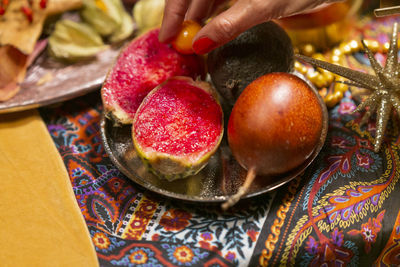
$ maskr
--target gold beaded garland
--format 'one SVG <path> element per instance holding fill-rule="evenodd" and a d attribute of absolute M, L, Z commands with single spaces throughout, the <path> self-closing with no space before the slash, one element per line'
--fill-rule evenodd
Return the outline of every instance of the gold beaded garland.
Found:
<path fill-rule="evenodd" d="M 295 70 L 303 75 L 317 87 L 327 106 L 331 108 L 338 104 L 343 97 L 344 93 L 349 89 L 349 86 L 341 82 L 347 80 L 328 71 L 318 68 L 316 69 L 296 61 L 294 65 Z M 343 65 L 345 64 L 345 57 L 348 55 L 359 52 L 363 47 L 360 40 L 352 40 L 345 42 L 343 42 L 333 49 L 326 56 L 316 51 L 315 47 L 311 44 L 306 44 L 296 48 L 296 52 L 320 60 L 327 61 L 334 64 Z M 382 44 L 375 40 L 364 39 L 366 45 L 372 52 L 377 53 L 375 52 L 387 53 L 389 46 L 389 41 Z"/>

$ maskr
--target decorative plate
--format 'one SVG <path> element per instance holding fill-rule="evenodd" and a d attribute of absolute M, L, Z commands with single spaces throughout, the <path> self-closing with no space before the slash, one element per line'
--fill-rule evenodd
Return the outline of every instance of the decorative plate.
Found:
<path fill-rule="evenodd" d="M 223 202 L 227 200 L 229 196 L 235 193 L 242 184 L 246 175 L 246 171 L 237 163 L 231 154 L 225 137 L 220 146 L 216 154 L 212 156 L 207 166 L 196 175 L 170 182 L 159 178 L 148 171 L 135 152 L 131 136 L 131 125 L 127 125 L 119 127 L 115 127 L 112 121 L 103 116 L 101 120 L 101 136 L 107 153 L 113 162 L 120 171 L 134 182 L 151 191 L 171 198 L 188 201 L 197 202 Z M 319 96 L 320 104 L 323 109 L 323 129 L 317 146 L 310 158 L 299 167 L 287 173 L 277 176 L 257 176 L 244 199 L 245 198 L 256 196 L 270 191 L 285 184 L 299 175 L 306 169 L 317 156 L 324 144 L 328 127 L 328 112 L 323 101 Z M 318 96 L 318 92 L 313 88 L 314 91 Z"/>
<path fill-rule="evenodd" d="M 99 88 L 103 82 L 107 74 L 110 67 L 119 53 L 120 47 L 115 46 L 98 54 L 95 59 L 80 62 L 73 64 L 66 64 L 56 61 L 48 56 L 45 50 L 28 69 L 25 79 L 21 85 L 20 91 L 12 98 L 4 102 L 0 102 L 0 113 L 7 113 L 35 108 L 68 100 L 85 94 Z"/>

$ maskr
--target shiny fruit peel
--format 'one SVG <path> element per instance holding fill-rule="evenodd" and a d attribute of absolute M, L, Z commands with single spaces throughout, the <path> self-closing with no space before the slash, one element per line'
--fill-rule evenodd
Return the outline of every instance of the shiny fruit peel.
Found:
<path fill-rule="evenodd" d="M 295 75 L 287 73 L 271 73 L 262 76 L 250 83 L 244 90 L 237 100 L 229 118 L 227 134 L 229 146 L 235 158 L 241 166 L 249 171 L 243 184 L 234 195 L 230 196 L 221 207 L 225 210 L 234 205 L 246 192 L 257 175 L 272 176 L 283 175 L 298 167 L 309 159 L 319 144 L 323 131 L 325 108 L 318 94 L 304 81 Z"/>
<path fill-rule="evenodd" d="M 195 174 L 203 168 L 212 154 L 216 152 L 223 135 L 223 113 L 209 83 L 200 81 L 194 81 L 190 78 L 184 77 L 174 77 L 154 89 L 145 99 L 136 113 L 132 127 L 132 134 L 135 148 L 142 159 L 156 175 L 171 180 Z"/>
<path fill-rule="evenodd" d="M 293 74 L 283 73 L 271 73 L 260 77 L 247 86 L 236 102 L 229 119 L 228 126 L 228 141 L 233 154 L 238 162 L 247 169 L 254 168 L 258 174 L 267 175 L 283 174 L 301 165 L 312 154 L 320 139 L 323 123 L 323 111 L 318 97 L 307 83 Z"/>
<path fill-rule="evenodd" d="M 122 51 L 113 67 L 110 71 L 103 85 L 101 92 L 103 102 L 105 109 L 106 116 L 113 119 L 118 123 L 127 124 L 132 123 L 133 118 L 137 109 L 146 95 L 155 87 L 169 78 L 175 76 L 188 76 L 194 78 L 204 75 L 204 64 L 201 58 L 195 55 L 184 55 L 179 53 L 169 46 L 158 41 L 159 28 L 147 32 L 131 41 Z"/>
<path fill-rule="evenodd" d="M 180 30 L 177 35 L 171 43 L 174 48 L 174 49 L 183 54 L 193 54 L 194 52 L 192 46 L 193 40 L 197 33 L 200 31 L 201 27 L 197 22 L 190 20 L 188 20 L 183 22 Z"/>

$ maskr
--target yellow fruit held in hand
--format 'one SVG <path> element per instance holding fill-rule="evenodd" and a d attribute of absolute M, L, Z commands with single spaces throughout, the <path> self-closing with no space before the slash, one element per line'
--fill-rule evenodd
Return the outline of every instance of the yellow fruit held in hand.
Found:
<path fill-rule="evenodd" d="M 183 54 L 193 54 L 194 52 L 192 48 L 193 39 L 197 33 L 201 28 L 200 24 L 194 21 L 189 20 L 185 21 L 184 21 L 182 25 L 180 30 L 175 38 L 171 43 L 174 48 L 174 49 Z"/>

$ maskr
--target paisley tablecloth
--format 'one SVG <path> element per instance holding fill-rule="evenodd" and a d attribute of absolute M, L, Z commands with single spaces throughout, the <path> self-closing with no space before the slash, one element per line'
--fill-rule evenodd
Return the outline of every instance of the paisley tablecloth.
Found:
<path fill-rule="evenodd" d="M 228 212 L 222 212 L 218 206 L 184 203 L 159 196 L 140 187 L 128 179 L 113 165 L 105 152 L 99 133 L 99 125 L 102 107 L 98 91 L 55 107 L 40 109 L 41 114 L 68 170 L 75 196 L 88 227 L 101 266 L 274 266 L 278 265 L 315 266 L 387 266 L 400 265 L 400 152 L 399 119 L 395 116 L 389 127 L 380 153 L 373 152 L 375 124 L 373 120 L 363 127 L 359 127 L 360 113 L 352 114 L 356 104 L 349 90 L 342 102 L 329 111 L 329 132 L 323 149 L 311 166 L 300 176 L 273 192 L 241 202 Z M 363 24 L 362 33 L 366 36 L 372 36 L 381 42 L 385 40 L 395 18 L 374 21 Z M 348 58 L 348 64 L 356 68 L 364 66 L 365 58 L 362 53 Z"/>

